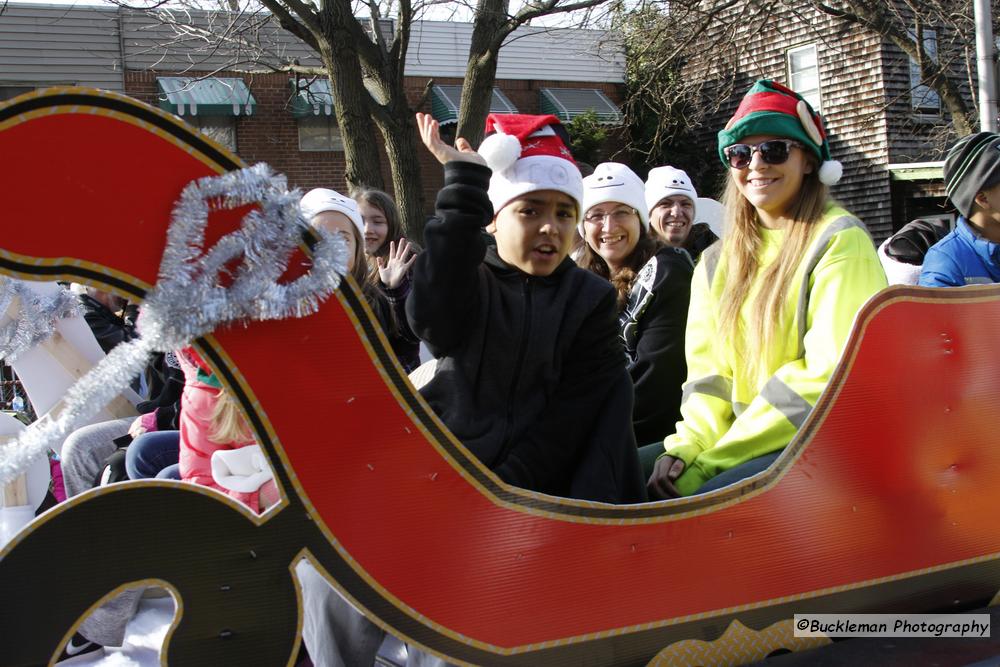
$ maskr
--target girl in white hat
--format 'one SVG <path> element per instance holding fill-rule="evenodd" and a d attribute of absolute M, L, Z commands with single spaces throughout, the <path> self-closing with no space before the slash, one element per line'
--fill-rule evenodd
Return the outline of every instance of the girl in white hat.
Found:
<path fill-rule="evenodd" d="M 409 289 L 408 273 L 415 259 L 404 239 L 384 255 L 374 255 L 377 271 L 370 270 L 367 232 L 370 226 L 364 221 L 365 206 L 371 207 L 330 189 L 319 188 L 308 191 L 301 199 L 302 216 L 313 225 L 343 238 L 348 248 L 348 270 L 363 292 L 401 365 L 408 373 L 419 366 L 418 339 L 409 328 L 405 314 L 405 296 Z M 363 191 L 360 197 L 371 197 L 372 191 Z M 378 192 L 391 204 L 391 198 Z M 380 276 L 385 276 L 386 283 L 380 283 Z M 387 207 L 381 198 L 375 200 Z"/>

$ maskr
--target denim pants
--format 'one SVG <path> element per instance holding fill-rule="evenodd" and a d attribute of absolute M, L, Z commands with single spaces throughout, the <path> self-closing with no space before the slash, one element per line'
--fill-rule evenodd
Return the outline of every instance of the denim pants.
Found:
<path fill-rule="evenodd" d="M 691 495 L 695 495 L 712 491 L 737 482 L 748 477 L 758 474 L 770 466 L 782 453 L 782 449 L 752 459 L 723 472 L 708 480 Z M 652 474 L 656 459 L 664 452 L 663 442 L 658 442 L 639 448 L 639 456 L 644 475 L 648 479 Z"/>
<path fill-rule="evenodd" d="M 130 479 L 146 479 L 150 478 L 171 479 L 180 479 L 178 466 L 179 452 L 179 431 L 171 430 L 143 433 L 131 443 L 126 451 L 125 466 Z"/>

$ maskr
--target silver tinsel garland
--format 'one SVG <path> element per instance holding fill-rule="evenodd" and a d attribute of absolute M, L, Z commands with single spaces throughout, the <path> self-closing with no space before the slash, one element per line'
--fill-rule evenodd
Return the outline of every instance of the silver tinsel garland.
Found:
<path fill-rule="evenodd" d="M 346 269 L 347 250 L 342 239 L 315 229 L 320 241 L 314 249 L 309 271 L 288 284 L 278 283 L 307 226 L 299 212 L 299 192 L 288 192 L 285 177 L 275 174 L 263 163 L 220 176 L 200 179 L 186 186 L 174 208 L 157 281 L 143 304 L 139 324 L 140 337 L 116 347 L 67 391 L 62 411 L 55 417 L 44 417 L 0 449 L 0 485 L 11 481 L 35 458 L 60 441 L 120 393 L 145 366 L 154 353 L 181 349 L 225 323 L 307 316 L 317 310 L 321 302 L 335 290 Z M 259 206 L 244 217 L 240 228 L 222 237 L 215 246 L 203 251 L 205 230 L 211 210 L 238 208 L 252 203 Z"/>
<path fill-rule="evenodd" d="M 54 333 L 56 322 L 60 319 L 82 314 L 83 310 L 78 298 L 67 290 L 62 288 L 51 294 L 40 294 L 23 281 L 0 276 L 0 320 L 14 301 L 18 300 L 18 316 L 12 319 L 0 328 L 0 358 L 9 362 L 15 361 L 19 355 L 45 340 Z"/>

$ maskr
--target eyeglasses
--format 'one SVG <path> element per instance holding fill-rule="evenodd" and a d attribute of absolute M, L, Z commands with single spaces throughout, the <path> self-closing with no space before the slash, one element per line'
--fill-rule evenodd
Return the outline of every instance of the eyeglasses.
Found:
<path fill-rule="evenodd" d="M 608 213 L 600 212 L 588 212 L 584 217 L 584 221 L 593 224 L 600 224 L 606 219 L 610 218 L 613 222 L 621 224 L 627 222 L 633 215 L 637 215 L 636 209 L 617 209 Z"/>
<path fill-rule="evenodd" d="M 787 139 L 776 139 L 765 141 L 755 145 L 741 144 L 735 144 L 725 148 L 724 153 L 730 166 L 737 169 L 744 169 L 748 167 L 752 159 L 754 152 L 759 152 L 762 160 L 766 163 L 772 165 L 780 165 L 787 161 L 792 147 L 803 147 L 800 142 Z"/>

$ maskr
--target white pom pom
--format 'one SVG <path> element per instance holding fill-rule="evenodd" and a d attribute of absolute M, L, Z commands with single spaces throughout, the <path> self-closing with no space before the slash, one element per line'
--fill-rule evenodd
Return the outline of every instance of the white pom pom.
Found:
<path fill-rule="evenodd" d="M 826 160 L 822 165 L 819 171 L 819 180 L 826 185 L 833 185 L 839 182 L 842 176 L 843 170 L 842 164 L 838 161 L 834 160 Z"/>
<path fill-rule="evenodd" d="M 506 134 L 496 133 L 485 138 L 478 149 L 478 153 L 485 159 L 487 164 L 493 172 L 498 173 L 504 171 L 515 163 L 521 154 L 521 145 L 519 140 L 514 136 Z"/>

